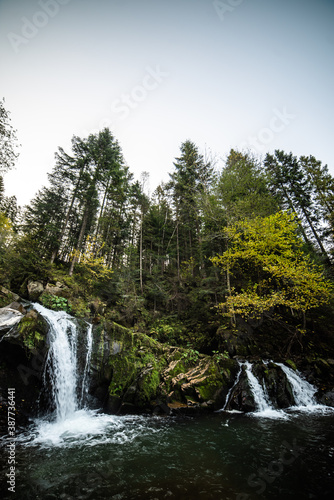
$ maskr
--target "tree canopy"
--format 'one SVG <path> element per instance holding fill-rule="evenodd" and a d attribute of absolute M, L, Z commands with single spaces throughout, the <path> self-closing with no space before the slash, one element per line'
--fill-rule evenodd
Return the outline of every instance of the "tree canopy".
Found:
<path fill-rule="evenodd" d="M 228 248 L 224 253 L 211 259 L 215 265 L 222 267 L 223 271 L 230 274 L 231 280 L 236 282 L 236 286 L 231 287 L 225 301 L 220 304 L 220 308 L 225 308 L 229 315 L 239 314 L 246 318 L 256 318 L 280 306 L 303 312 L 303 325 L 305 329 L 305 313 L 311 309 L 329 302 L 333 290 L 331 282 L 325 279 L 323 270 L 312 261 L 311 257 L 304 252 L 302 239 L 298 234 L 298 223 L 296 214 L 285 212 L 278 212 L 266 217 L 240 221 L 226 228 L 225 232 L 228 243 Z"/>

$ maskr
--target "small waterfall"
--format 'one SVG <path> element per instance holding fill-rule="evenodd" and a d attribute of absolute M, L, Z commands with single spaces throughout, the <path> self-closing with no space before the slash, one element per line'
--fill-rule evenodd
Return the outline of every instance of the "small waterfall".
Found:
<path fill-rule="evenodd" d="M 92 325 L 90 324 L 88 328 L 87 335 L 87 351 L 84 372 L 82 381 L 81 396 L 80 403 L 82 406 L 86 402 L 88 393 L 89 383 L 90 365 L 92 350 L 93 342 Z"/>
<path fill-rule="evenodd" d="M 334 409 L 317 403 L 315 396 L 317 389 L 301 377 L 300 373 L 291 369 L 282 363 L 271 362 L 282 370 L 291 388 L 294 400 L 294 406 L 284 409 L 276 409 L 271 401 L 264 381 L 261 383 L 253 372 L 253 366 L 250 362 L 246 361 L 241 363 L 239 362 L 240 368 L 234 384 L 228 392 L 224 406 L 219 412 L 226 409 L 235 389 L 240 381 L 243 368 L 247 377 L 249 388 L 253 397 L 256 411 L 251 414 L 257 416 L 271 418 L 282 418 L 286 419 L 295 410 L 303 410 L 311 412 L 332 413 Z M 266 366 L 270 361 L 263 361 Z M 285 410 L 289 410 L 287 413 Z"/>
<path fill-rule="evenodd" d="M 242 363 L 239 362 L 239 370 L 237 374 L 236 379 L 233 385 L 229 390 L 227 394 L 223 408 L 217 411 L 224 411 L 226 408 L 229 401 L 231 395 L 234 389 L 238 383 L 242 372 Z"/>
<path fill-rule="evenodd" d="M 268 410 L 273 410 L 268 397 L 267 392 L 262 386 L 258 380 L 252 372 L 252 364 L 246 361 L 242 364 L 245 366 L 248 379 L 250 387 L 253 393 L 254 401 L 259 412 L 264 412 Z"/>
<path fill-rule="evenodd" d="M 317 405 L 317 403 L 314 396 L 317 390 L 317 389 L 305 380 L 301 378 L 300 374 L 288 367 L 282 363 L 276 363 L 276 365 L 280 366 L 282 370 L 285 374 L 289 383 L 290 383 L 293 394 L 295 401 L 296 406 L 301 406 L 308 407 Z"/>
<path fill-rule="evenodd" d="M 78 329 L 72 318 L 65 312 L 61 311 L 52 311 L 36 303 L 32 306 L 45 318 L 49 325 L 49 332 L 50 346 L 46 364 L 46 369 L 50 377 L 53 398 L 56 408 L 56 421 L 63 421 L 71 417 L 79 407 L 78 392 L 77 355 Z M 82 378 L 81 403 L 88 390 L 87 384 L 92 345 L 92 329 L 90 325 L 88 330 L 87 351 L 84 374 Z"/>

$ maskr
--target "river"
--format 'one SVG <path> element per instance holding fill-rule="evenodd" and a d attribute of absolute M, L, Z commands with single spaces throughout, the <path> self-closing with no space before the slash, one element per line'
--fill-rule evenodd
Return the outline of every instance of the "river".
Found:
<path fill-rule="evenodd" d="M 334 414 L 291 412 L 285 419 L 258 417 L 254 414 L 230 414 L 225 412 L 199 417 L 110 416 L 86 411 L 78 411 L 76 416 L 62 428 L 52 428 L 52 424 L 45 422 L 44 433 L 41 421 L 16 438 L 16 496 L 8 492 L 6 497 L 7 485 L 2 485 L 3 498 L 17 498 L 21 500 L 82 499 L 104 500 L 139 499 L 216 499 L 235 500 L 258 499 L 331 499 L 334 491 Z M 8 468 L 5 451 L 2 455 L 2 479 Z"/>

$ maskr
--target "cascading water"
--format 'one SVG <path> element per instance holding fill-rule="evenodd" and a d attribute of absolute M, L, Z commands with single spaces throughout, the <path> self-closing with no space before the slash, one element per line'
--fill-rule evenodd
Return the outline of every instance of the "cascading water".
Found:
<path fill-rule="evenodd" d="M 45 318 L 49 326 L 49 351 L 46 364 L 44 380 L 47 387 L 51 386 L 51 393 L 56 408 L 55 415 L 47 415 L 42 418 L 36 419 L 28 437 L 22 433 L 22 442 L 28 442 L 34 445 L 63 447 L 75 446 L 79 443 L 92 443 L 96 445 L 109 441 L 116 442 L 122 442 L 133 439 L 145 430 L 145 426 L 138 424 L 135 428 L 131 427 L 129 434 L 125 432 L 128 424 L 132 425 L 136 422 L 141 422 L 140 417 L 132 416 L 128 418 L 105 414 L 97 410 L 88 409 L 86 404 L 89 384 L 89 375 L 93 343 L 92 325 L 88 325 L 86 333 L 83 340 L 74 319 L 66 313 L 52 311 L 37 303 L 32 306 Z M 109 438 L 105 437 L 109 432 Z M 77 359 L 81 356 L 81 361 Z"/>
<path fill-rule="evenodd" d="M 249 362 L 242 363 L 245 367 L 250 387 L 253 393 L 254 401 L 258 411 L 262 412 L 272 408 L 270 402 L 266 393 L 261 385 L 257 379 L 252 372 L 252 364 Z"/>
<path fill-rule="evenodd" d="M 93 342 L 92 325 L 89 325 L 87 332 L 87 351 L 84 372 L 82 381 L 81 396 L 80 403 L 81 407 L 86 401 L 88 393 L 89 383 L 89 377 L 90 365 L 92 350 Z"/>
<path fill-rule="evenodd" d="M 252 364 L 247 361 L 241 363 L 239 361 L 240 369 L 234 384 L 228 392 L 224 406 L 221 411 L 225 410 L 227 406 L 232 393 L 239 381 L 244 366 L 250 389 L 255 403 L 256 411 L 252 414 L 256 416 L 260 416 L 272 418 L 286 418 L 294 410 L 305 410 L 311 412 L 316 412 L 320 410 L 322 413 L 333 412 L 333 409 L 324 405 L 318 404 L 315 398 L 316 388 L 301 377 L 299 373 L 293 370 L 282 363 L 273 363 L 283 371 L 289 384 L 290 384 L 295 403 L 295 406 L 288 408 L 288 414 L 283 410 L 278 410 L 274 408 L 271 402 L 264 381 L 262 385 L 252 371 Z M 268 364 L 268 361 L 263 361 L 264 364 Z"/>
<path fill-rule="evenodd" d="M 301 377 L 299 373 L 293 370 L 285 365 L 281 363 L 276 363 L 276 365 L 281 367 L 286 376 L 289 383 L 290 383 L 293 394 L 295 401 L 296 406 L 303 407 L 307 407 L 322 406 L 317 404 L 317 402 L 314 396 L 317 389 Z"/>
<path fill-rule="evenodd" d="M 286 416 L 282 410 L 276 410 L 272 405 L 269 399 L 265 386 L 262 386 L 258 380 L 255 376 L 252 371 L 252 364 L 246 361 L 242 364 L 244 365 L 250 388 L 251 388 L 254 400 L 256 406 L 256 410 L 255 415 L 270 418 L 286 418 Z"/>
<path fill-rule="evenodd" d="M 50 378 L 53 398 L 56 408 L 56 420 L 64 420 L 74 413 L 78 409 L 77 388 L 77 330 L 76 326 L 70 319 L 67 313 L 60 311 L 52 311 L 36 303 L 34 307 L 46 320 L 49 325 L 49 334 L 50 346 L 46 364 L 46 368 Z"/>
<path fill-rule="evenodd" d="M 227 394 L 223 408 L 222 408 L 217 412 L 225 411 L 229 401 L 231 395 L 234 389 L 237 385 L 239 381 L 241 373 L 242 373 L 242 363 L 239 362 L 239 370 L 236 377 L 235 381 L 233 385 L 229 390 Z"/>

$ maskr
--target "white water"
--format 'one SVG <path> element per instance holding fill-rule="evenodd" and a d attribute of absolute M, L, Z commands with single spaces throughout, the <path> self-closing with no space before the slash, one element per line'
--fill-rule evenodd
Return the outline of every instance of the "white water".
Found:
<path fill-rule="evenodd" d="M 49 336 L 50 346 L 46 365 L 45 382 L 51 384 L 53 401 L 56 407 L 56 418 L 49 416 L 35 420 L 28 432 L 17 436 L 18 442 L 27 445 L 39 445 L 43 447 L 70 447 L 80 445 L 94 446 L 99 444 L 112 443 L 123 443 L 131 441 L 143 433 L 153 434 L 158 431 L 152 426 L 148 426 L 145 418 L 138 416 L 126 416 L 120 417 L 101 413 L 97 410 L 90 410 L 84 407 L 86 397 L 88 393 L 89 373 L 93 342 L 92 327 L 88 325 L 85 345 L 86 351 L 83 373 L 78 373 L 80 363 L 77 362 L 78 348 L 78 333 L 77 326 L 72 317 L 66 313 L 52 311 L 36 303 L 32 306 L 45 318 L 49 325 Z"/>
<path fill-rule="evenodd" d="M 82 383 L 81 395 L 80 404 L 83 405 L 86 401 L 88 393 L 89 383 L 90 365 L 92 350 L 93 342 L 92 325 L 89 325 L 87 333 L 87 351 L 84 371 Z"/>
<path fill-rule="evenodd" d="M 89 371 L 93 343 L 92 326 L 88 326 L 87 332 L 85 366 L 82 374 L 78 373 L 77 353 L 78 335 L 77 327 L 72 317 L 62 311 L 52 311 L 36 303 L 32 306 L 45 318 L 49 325 L 49 336 L 50 346 L 46 366 L 46 372 L 44 376 L 51 384 L 53 400 L 56 408 L 56 419 L 51 421 L 46 418 L 36 420 L 36 428 L 33 432 L 34 438 L 33 443 L 59 445 L 83 439 L 89 442 L 92 436 L 103 436 L 105 427 L 109 425 L 117 426 L 115 418 L 82 408 L 88 393 Z M 78 396 L 80 379 L 82 382 L 80 400 Z"/>
<path fill-rule="evenodd" d="M 227 394 L 223 408 L 222 408 L 216 412 L 226 411 L 225 410 L 227 405 L 229 401 L 231 393 L 238 383 L 242 372 L 242 365 L 239 361 L 239 370 L 237 374 L 236 379 L 233 385 L 229 390 Z M 229 413 L 242 413 L 237 410 L 228 410 Z"/>
<path fill-rule="evenodd" d="M 88 446 L 95 446 L 100 444 L 115 443 L 121 444 L 132 441 L 140 435 L 144 433 L 152 434 L 159 431 L 154 426 L 148 425 L 147 419 L 142 416 L 121 416 L 109 415 L 93 410 L 81 409 L 76 411 L 66 419 L 53 422 L 43 419 L 35 420 L 36 427 L 29 430 L 29 433 L 18 436 L 18 440 L 24 444 L 33 445 L 37 444 L 45 448 L 52 447 L 69 448 L 83 445 Z"/>
<path fill-rule="evenodd" d="M 50 345 L 46 365 L 50 378 L 52 390 L 52 394 L 56 408 L 56 420 L 60 421 L 64 420 L 74 413 L 78 409 L 77 390 L 77 328 L 67 313 L 62 311 L 52 311 L 36 303 L 32 306 L 45 318 L 49 325 L 49 335 Z"/>
<path fill-rule="evenodd" d="M 333 412 L 334 409 L 321 404 L 318 404 L 315 398 L 315 393 L 318 391 L 315 387 L 304 379 L 302 377 L 298 371 L 295 371 L 282 363 L 274 363 L 279 366 L 280 366 L 285 374 L 290 385 L 294 396 L 295 404 L 291 409 L 309 412 L 319 412 L 326 413 Z"/>
<path fill-rule="evenodd" d="M 266 389 L 262 386 L 258 380 L 252 372 L 252 364 L 246 361 L 242 364 L 244 365 L 250 388 L 251 388 L 254 400 L 257 410 L 255 414 L 257 416 L 262 416 L 268 418 L 287 418 L 283 411 L 274 409 L 269 399 Z"/>
<path fill-rule="evenodd" d="M 311 413 L 330 413 L 334 412 L 333 408 L 318 404 L 315 398 L 316 388 L 301 377 L 300 373 L 291 369 L 282 363 L 274 363 L 281 368 L 290 384 L 295 401 L 295 405 L 285 410 L 277 410 L 272 405 L 264 383 L 262 386 L 260 382 L 255 376 L 252 371 L 252 364 L 247 361 L 242 363 L 239 362 L 240 368 L 234 384 L 228 392 L 224 406 L 220 411 L 224 411 L 227 405 L 233 390 L 239 381 L 243 366 L 245 367 L 245 371 L 254 400 L 256 411 L 250 414 L 256 416 L 270 418 L 288 418 L 292 411 L 296 410 Z M 265 365 L 269 361 L 263 361 Z"/>
<path fill-rule="evenodd" d="M 297 406 L 311 406 L 318 405 L 314 397 L 316 392 L 316 388 L 306 381 L 307 380 L 302 379 L 298 372 L 295 371 L 285 365 L 281 363 L 276 363 L 282 369 L 286 376 L 291 386 L 296 405 Z"/>

